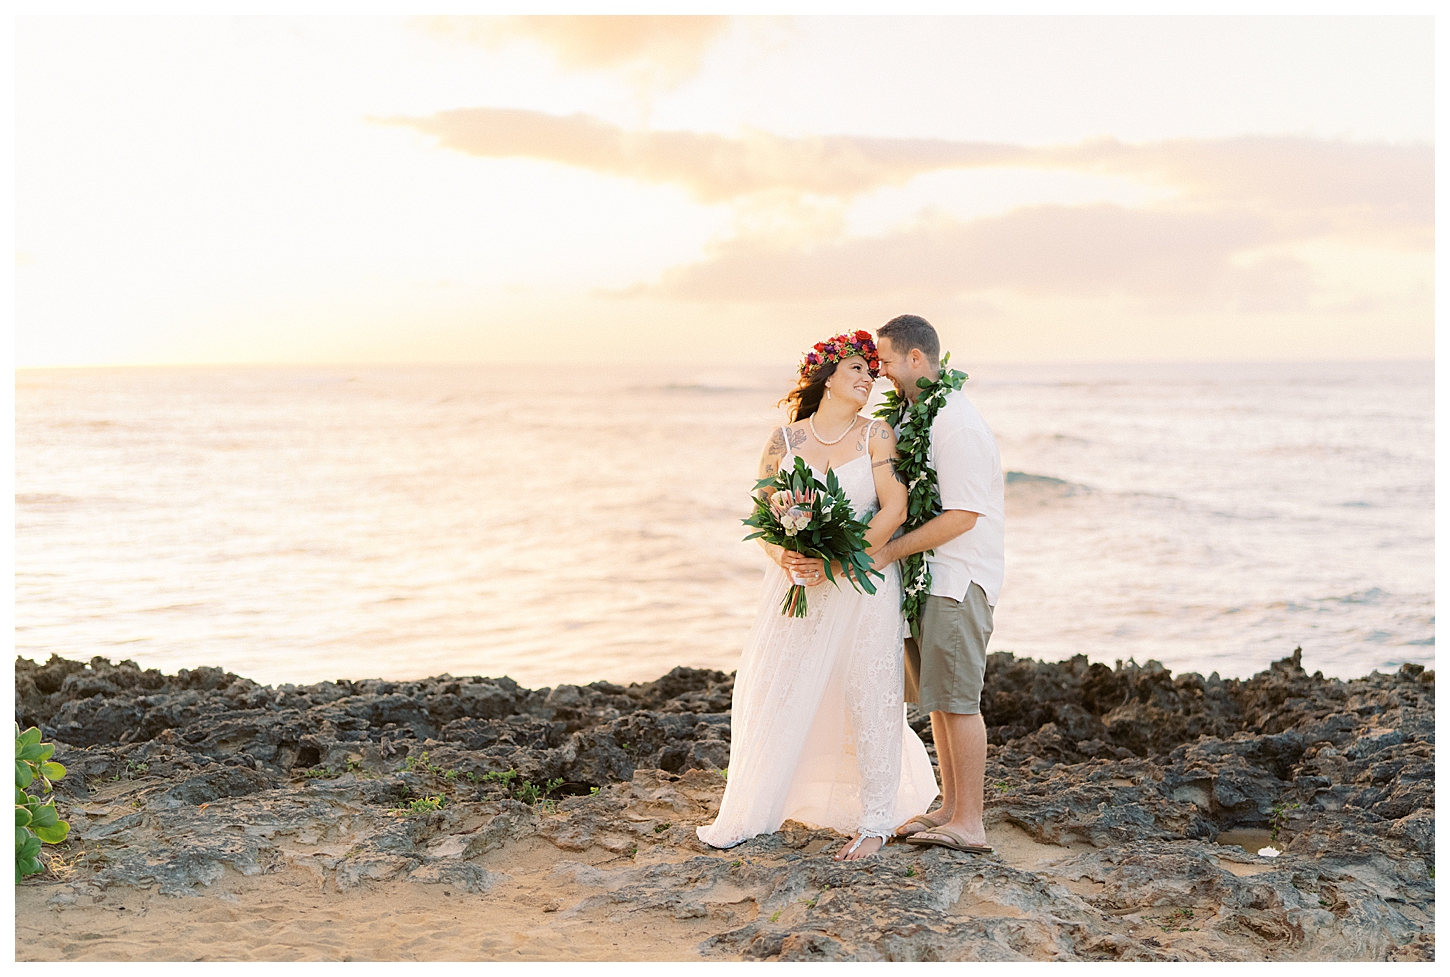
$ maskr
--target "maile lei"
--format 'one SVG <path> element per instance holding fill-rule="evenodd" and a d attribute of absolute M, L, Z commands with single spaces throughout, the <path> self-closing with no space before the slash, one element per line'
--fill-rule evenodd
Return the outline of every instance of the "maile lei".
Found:
<path fill-rule="evenodd" d="M 906 481 L 908 490 L 908 514 L 902 530 L 910 532 L 925 524 L 942 512 L 941 497 L 935 470 L 928 464 L 932 423 L 951 390 L 960 390 L 968 375 L 948 368 L 950 352 L 941 357 L 939 378 L 933 381 L 923 377 L 916 381 L 921 392 L 914 401 L 909 401 L 893 389 L 887 393 L 884 403 L 874 414 L 898 430 L 897 474 Z M 906 556 L 902 561 L 903 598 L 902 610 L 914 638 L 920 639 L 920 618 L 925 599 L 930 592 L 931 576 L 926 558 L 933 550 Z"/>

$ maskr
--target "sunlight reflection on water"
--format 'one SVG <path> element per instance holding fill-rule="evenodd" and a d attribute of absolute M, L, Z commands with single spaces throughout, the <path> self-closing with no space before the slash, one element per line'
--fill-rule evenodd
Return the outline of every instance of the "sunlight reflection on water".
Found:
<path fill-rule="evenodd" d="M 526 684 L 648 680 L 679 664 L 732 669 L 753 617 L 764 559 L 740 525 L 756 462 L 792 370 L 665 367 L 614 370 L 586 388 L 542 391 L 526 370 L 310 367 L 22 371 L 17 375 L 16 640 L 18 655 L 127 658 L 167 670 L 213 663 L 264 682 L 505 673 Z M 991 647 L 1041 658 L 1158 659 L 1171 668 L 1247 676 L 1302 643 L 1306 668 L 1344 677 L 1433 659 L 1433 378 L 1430 364 L 1226 367 L 980 366 L 967 390 L 996 432 L 1008 475 L 1008 571 Z"/>

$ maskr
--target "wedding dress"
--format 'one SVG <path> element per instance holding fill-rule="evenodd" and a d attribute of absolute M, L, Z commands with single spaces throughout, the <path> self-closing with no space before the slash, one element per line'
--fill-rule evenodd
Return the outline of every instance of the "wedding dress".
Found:
<path fill-rule="evenodd" d="M 903 695 L 903 625 L 899 571 L 892 563 L 873 596 L 827 582 L 808 588 L 809 614 L 804 618 L 785 617 L 779 609 L 792 580 L 779 566 L 768 569 L 757 614 L 738 668 L 733 696 L 730 755 L 725 792 L 715 822 L 697 829 L 698 838 L 716 848 L 728 848 L 759 834 L 777 831 L 786 819 L 886 839 L 901 822 L 926 811 L 939 790 L 923 741 L 906 725 Z M 868 452 L 834 470 L 859 519 L 869 520 L 879 506 Z M 784 469 L 795 463 L 789 450 L 780 463 Z"/>

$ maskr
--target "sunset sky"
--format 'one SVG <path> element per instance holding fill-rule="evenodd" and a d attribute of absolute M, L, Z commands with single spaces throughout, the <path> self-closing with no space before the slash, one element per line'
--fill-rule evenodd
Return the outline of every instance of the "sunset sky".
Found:
<path fill-rule="evenodd" d="M 901 311 L 936 321 L 952 348 L 994 361 L 1423 359 L 1433 355 L 1433 21 L 1427 17 L 921 17 L 685 18 L 20 17 L 16 29 L 16 353 L 19 366 L 88 364 L 652 360 L 793 361 L 801 348 L 835 330 L 875 327 Z"/>

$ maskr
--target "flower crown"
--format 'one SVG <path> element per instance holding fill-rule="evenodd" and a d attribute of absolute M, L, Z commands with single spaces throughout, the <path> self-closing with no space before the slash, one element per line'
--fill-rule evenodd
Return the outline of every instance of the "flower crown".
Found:
<path fill-rule="evenodd" d="M 879 374 L 879 361 L 877 347 L 869 331 L 857 330 L 854 334 L 844 333 L 832 337 L 824 342 L 814 344 L 814 349 L 806 354 L 800 366 L 799 374 L 802 381 L 806 381 L 821 366 L 827 363 L 838 363 L 853 356 L 861 356 L 866 360 L 871 378 L 876 379 Z"/>

